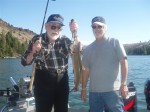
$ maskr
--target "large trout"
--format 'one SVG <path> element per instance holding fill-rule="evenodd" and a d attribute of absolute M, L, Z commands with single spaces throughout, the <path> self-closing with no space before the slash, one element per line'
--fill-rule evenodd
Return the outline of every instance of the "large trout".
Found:
<path fill-rule="evenodd" d="M 77 34 L 77 30 L 73 30 L 75 31 L 72 31 L 72 43 L 71 48 L 72 52 L 71 54 L 73 69 L 74 77 L 74 81 L 75 87 L 70 91 L 78 91 L 81 81 L 82 73 L 81 57 L 81 51 L 80 53 L 81 49 L 81 44 L 78 39 Z M 73 24 L 73 22 L 76 22 L 72 19 L 70 24 Z"/>

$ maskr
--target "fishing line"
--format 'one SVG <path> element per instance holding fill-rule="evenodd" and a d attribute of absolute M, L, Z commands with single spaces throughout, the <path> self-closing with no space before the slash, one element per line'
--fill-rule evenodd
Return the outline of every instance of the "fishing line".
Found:
<path fill-rule="evenodd" d="M 43 21 L 41 29 L 40 36 L 42 35 L 43 27 L 44 27 L 45 19 L 46 15 L 49 2 L 49 0 L 47 2 L 45 11 Z M 53 1 L 54 1 L 55 0 L 53 0 Z"/>

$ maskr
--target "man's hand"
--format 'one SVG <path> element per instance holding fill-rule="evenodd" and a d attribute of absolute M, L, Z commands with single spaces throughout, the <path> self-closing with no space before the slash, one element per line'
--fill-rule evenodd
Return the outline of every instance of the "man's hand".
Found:
<path fill-rule="evenodd" d="M 72 32 L 77 32 L 77 31 L 79 27 L 77 23 L 77 22 L 72 19 L 70 23 L 69 24 L 71 33 Z"/>
<path fill-rule="evenodd" d="M 41 50 L 42 46 L 41 41 L 41 37 L 37 40 L 36 40 L 32 47 L 32 52 L 33 54 L 37 53 Z"/>
<path fill-rule="evenodd" d="M 120 90 L 120 91 L 122 98 L 126 98 L 126 97 L 128 94 L 128 89 L 127 85 L 122 85 L 121 83 Z"/>

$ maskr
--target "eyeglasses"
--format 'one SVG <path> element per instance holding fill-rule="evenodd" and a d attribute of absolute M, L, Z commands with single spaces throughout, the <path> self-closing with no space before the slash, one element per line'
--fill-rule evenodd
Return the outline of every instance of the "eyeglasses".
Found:
<path fill-rule="evenodd" d="M 58 29 L 56 30 L 61 30 L 61 26 L 51 26 L 51 30 L 55 30 Z"/>
<path fill-rule="evenodd" d="M 97 25 L 92 25 L 93 30 L 94 29 L 99 28 L 97 29 L 101 29 L 103 26 L 98 25 L 96 26 Z"/>

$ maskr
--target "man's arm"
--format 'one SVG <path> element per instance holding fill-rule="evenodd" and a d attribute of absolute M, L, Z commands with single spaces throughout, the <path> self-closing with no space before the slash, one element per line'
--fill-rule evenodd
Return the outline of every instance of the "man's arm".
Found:
<path fill-rule="evenodd" d="M 29 44 L 27 49 L 21 59 L 22 66 L 23 64 L 24 66 L 32 64 L 32 62 L 33 62 L 36 55 L 36 53 L 38 53 L 41 49 L 42 46 L 41 41 L 42 38 L 39 36 L 37 35 L 33 37 Z"/>
<path fill-rule="evenodd" d="M 121 65 L 121 81 L 120 92 L 122 97 L 125 98 L 127 96 L 128 92 L 127 84 L 128 72 L 128 63 L 126 58 L 124 58 L 120 61 Z"/>
<path fill-rule="evenodd" d="M 121 65 L 121 84 L 126 85 L 127 81 L 128 73 L 128 64 L 127 59 L 124 58 L 120 61 Z"/>
<path fill-rule="evenodd" d="M 86 101 L 86 87 L 89 77 L 89 69 L 84 67 L 83 65 L 82 67 L 82 85 L 81 98 L 83 101 Z"/>

